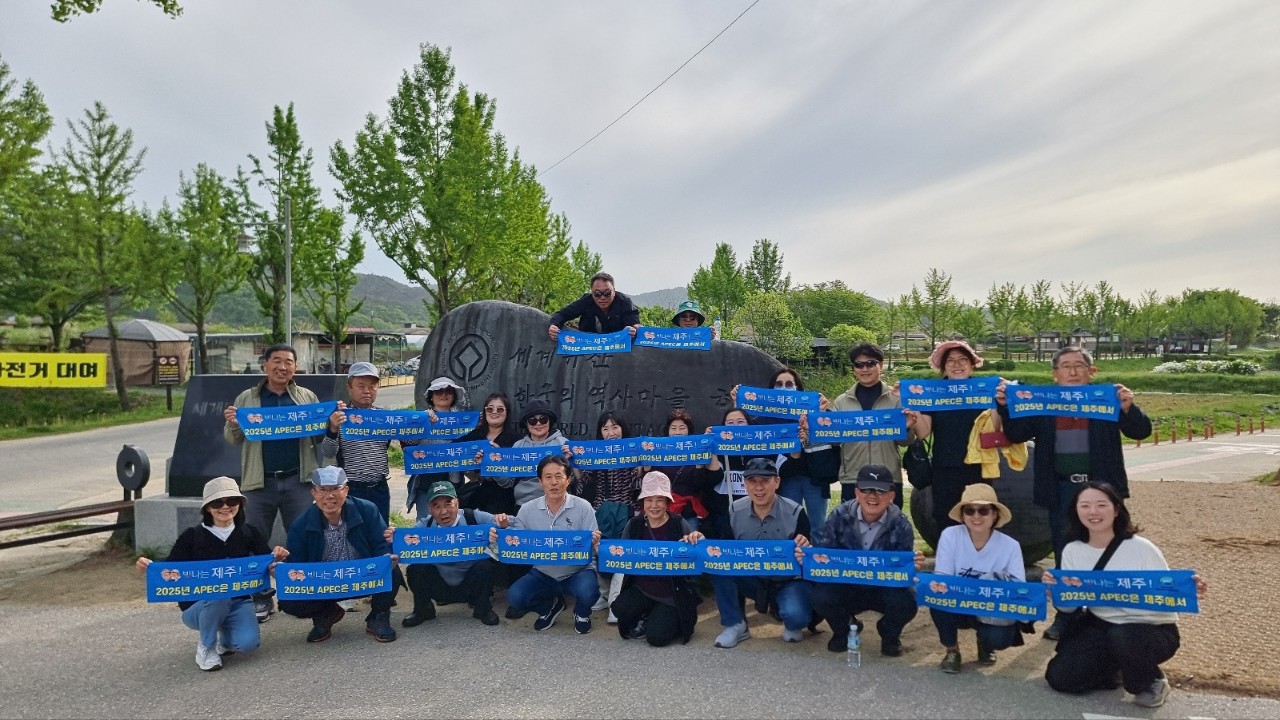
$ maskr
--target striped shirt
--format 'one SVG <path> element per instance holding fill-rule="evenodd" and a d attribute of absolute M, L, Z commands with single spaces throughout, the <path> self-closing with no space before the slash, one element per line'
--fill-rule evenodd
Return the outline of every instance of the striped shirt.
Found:
<path fill-rule="evenodd" d="M 387 455 L 391 440 L 359 440 L 343 438 L 340 431 L 331 435 L 327 430 L 322 445 L 325 462 L 335 462 L 340 451 L 342 456 L 339 466 L 345 471 L 350 481 L 367 484 L 387 482 L 389 468 Z M 370 409 L 385 409 L 376 407 Z"/>

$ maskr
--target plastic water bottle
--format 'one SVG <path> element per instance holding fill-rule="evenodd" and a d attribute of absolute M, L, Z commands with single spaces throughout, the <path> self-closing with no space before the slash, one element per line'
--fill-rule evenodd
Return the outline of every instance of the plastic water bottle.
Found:
<path fill-rule="evenodd" d="M 713 339 L 720 339 L 721 335 L 722 322 L 720 318 L 717 317 L 713 324 Z"/>
<path fill-rule="evenodd" d="M 847 655 L 848 667 L 853 668 L 859 668 L 861 663 L 861 642 L 857 625 L 850 625 L 847 643 Z"/>

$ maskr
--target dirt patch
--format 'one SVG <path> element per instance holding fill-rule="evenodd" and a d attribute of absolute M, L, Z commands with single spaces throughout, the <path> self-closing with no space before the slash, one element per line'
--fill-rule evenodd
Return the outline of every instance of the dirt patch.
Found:
<path fill-rule="evenodd" d="M 1172 567 L 1196 568 L 1210 585 L 1199 614 L 1180 616 L 1181 650 L 1164 667 L 1174 686 L 1191 689 L 1280 698 L 1280 629 L 1270 611 L 1280 593 L 1280 558 L 1274 520 L 1280 516 L 1280 488 L 1247 481 L 1237 483 L 1135 482 L 1130 508 L 1144 535 L 1160 547 Z M 108 547 L 102 537 L 51 544 L 24 554 L 14 549 L 0 553 L 0 603 L 52 605 L 145 605 L 144 581 L 133 569 L 133 554 L 126 549 Z M 1037 635 L 1025 635 L 1026 645 L 1000 652 L 995 668 L 976 670 L 973 633 L 961 633 L 961 650 L 966 660 L 965 672 L 982 671 L 1029 678 L 1041 677 L 1054 646 Z M 749 611 L 754 640 L 743 647 L 753 651 L 790 652 L 825 657 L 828 632 L 795 645 L 778 642 L 779 624 Z M 924 668 L 937 665 L 942 653 L 927 613 L 919 614 L 902 636 L 906 651 L 901 661 Z M 701 606 L 701 617 L 693 643 L 710 643 L 720 627 L 711 598 Z M 879 648 L 872 630 L 867 646 Z M 591 637 L 613 637 L 612 633 L 598 633 Z M 498 606 L 506 604 L 500 591 Z"/>

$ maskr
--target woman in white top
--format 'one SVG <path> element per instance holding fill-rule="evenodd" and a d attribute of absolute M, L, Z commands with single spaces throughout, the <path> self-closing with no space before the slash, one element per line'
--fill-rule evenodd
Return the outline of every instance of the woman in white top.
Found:
<path fill-rule="evenodd" d="M 939 538 L 935 562 L 935 573 L 979 579 L 1025 581 L 1025 574 L 1021 548 L 1017 541 L 996 529 L 1008 523 L 1012 516 L 1008 507 L 999 502 L 993 488 L 984 482 L 965 487 L 960 501 L 952 507 L 948 517 L 961 524 L 945 528 Z M 932 618 L 945 651 L 940 667 L 946 673 L 960 673 L 962 660 L 958 645 L 958 630 L 964 628 L 977 630 L 978 661 L 985 666 L 995 664 L 995 650 L 1023 644 L 1016 622 L 1008 619 L 958 614 L 931 608 Z"/>
<path fill-rule="evenodd" d="M 1045 676 L 1049 685 L 1060 692 L 1081 693 L 1096 689 L 1113 689 L 1122 684 L 1134 697 L 1134 703 L 1144 707 L 1162 706 L 1169 692 L 1169 685 L 1158 665 L 1173 657 L 1180 644 L 1176 614 L 1124 608 L 1097 607 L 1075 610 L 1059 608 L 1074 615 L 1057 646 L 1057 652 L 1048 665 Z M 1107 483 L 1092 481 L 1083 483 L 1076 496 L 1075 512 L 1068 514 L 1067 536 L 1072 540 L 1065 546 L 1061 566 L 1062 570 L 1093 570 L 1109 545 L 1118 537 L 1121 542 L 1102 570 L 1168 570 L 1168 566 L 1161 551 L 1147 539 L 1139 536 L 1121 496 Z M 1207 589 L 1203 580 L 1194 575 L 1198 595 Z M 1051 585 L 1055 580 L 1047 570 L 1043 581 Z"/>

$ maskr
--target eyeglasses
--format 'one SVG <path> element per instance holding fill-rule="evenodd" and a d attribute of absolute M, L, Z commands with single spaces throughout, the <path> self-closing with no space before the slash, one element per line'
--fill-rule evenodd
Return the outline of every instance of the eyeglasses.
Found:
<path fill-rule="evenodd" d="M 1087 372 L 1090 366 L 1082 363 L 1074 363 L 1070 364 L 1060 364 L 1057 369 L 1060 369 L 1069 372 Z"/>
<path fill-rule="evenodd" d="M 550 417 L 543 415 L 540 415 L 529 418 L 526 422 L 530 425 L 539 425 L 546 424 L 550 422 Z"/>
<path fill-rule="evenodd" d="M 792 381 L 778 381 L 774 383 L 774 389 L 797 389 L 797 384 Z"/>
<path fill-rule="evenodd" d="M 962 513 L 966 516 L 977 515 L 985 517 L 991 514 L 994 510 L 990 505 L 983 505 L 981 506 L 964 506 L 962 509 Z"/>
<path fill-rule="evenodd" d="M 346 489 L 347 485 L 333 486 L 317 486 L 313 485 L 313 490 L 326 494 L 331 494 Z"/>
<path fill-rule="evenodd" d="M 605 290 L 603 291 L 592 291 L 593 297 L 602 299 L 610 297 L 614 292 L 611 290 Z"/>
<path fill-rule="evenodd" d="M 878 360 L 859 360 L 853 362 L 853 367 L 860 369 L 866 369 L 875 367 L 880 364 Z"/>
<path fill-rule="evenodd" d="M 229 497 L 227 498 L 221 498 L 210 501 L 207 505 L 209 508 L 214 510 L 221 509 L 227 506 L 235 508 L 241 506 L 243 502 L 243 498 L 237 497 Z"/>
<path fill-rule="evenodd" d="M 856 487 L 857 492 L 877 496 L 886 494 L 893 491 L 892 490 L 877 488 L 866 488 Z"/>
<path fill-rule="evenodd" d="M 488 414 L 501 414 L 507 411 L 505 407 L 499 406 L 485 406 L 484 411 Z"/>

